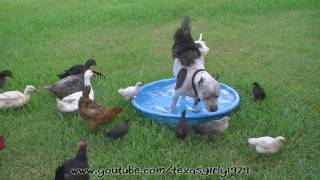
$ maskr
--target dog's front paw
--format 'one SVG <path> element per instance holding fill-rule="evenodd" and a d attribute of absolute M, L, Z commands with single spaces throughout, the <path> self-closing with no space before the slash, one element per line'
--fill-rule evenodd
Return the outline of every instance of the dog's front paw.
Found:
<path fill-rule="evenodd" d="M 172 113 L 173 111 L 171 107 L 166 107 L 161 110 L 163 113 Z"/>
<path fill-rule="evenodd" d="M 193 108 L 192 111 L 194 113 L 200 113 L 201 111 L 201 110 L 197 108 Z"/>

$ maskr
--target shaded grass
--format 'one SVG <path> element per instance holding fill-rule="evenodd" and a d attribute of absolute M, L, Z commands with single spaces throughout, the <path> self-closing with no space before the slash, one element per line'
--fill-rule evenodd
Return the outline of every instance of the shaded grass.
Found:
<path fill-rule="evenodd" d="M 36 1 L 0 0 L 0 69 L 12 69 L 17 80 L 8 80 L 5 90 L 17 89 L 22 90 L 27 83 L 41 87 L 56 80 L 55 74 L 72 64 L 81 63 L 87 58 L 92 57 L 97 60 L 98 70 L 107 74 L 105 79 L 95 79 L 93 83 L 95 89 L 97 102 L 109 105 L 123 105 L 125 110 L 114 123 L 100 127 L 97 135 L 91 135 L 78 115 L 58 113 L 56 109 L 53 96 L 43 91 L 33 96 L 29 104 L 21 109 L 0 111 L 0 133 L 6 137 L 7 148 L 0 153 L 0 179 L 53 179 L 55 167 L 65 159 L 73 156 L 76 150 L 74 145 L 78 138 L 83 137 L 90 143 L 88 152 L 90 167 L 97 168 L 128 166 L 145 167 L 177 166 L 181 167 L 236 166 L 248 166 L 252 169 L 250 175 L 240 175 L 242 178 L 287 179 L 316 179 L 319 175 L 319 166 L 317 161 L 319 146 L 319 117 L 320 113 L 319 96 L 319 54 L 320 41 L 319 24 L 319 1 L 191 1 L 78 1 Z M 207 69 L 211 72 L 220 74 L 221 81 L 235 88 L 241 96 L 241 105 L 232 116 L 230 126 L 225 135 L 213 140 L 201 140 L 192 134 L 183 142 L 176 141 L 172 130 L 165 126 L 161 126 L 143 117 L 116 93 L 117 88 L 142 80 L 146 83 L 171 76 L 171 55 L 172 35 L 184 15 L 191 15 L 193 23 L 193 33 L 195 37 L 202 32 L 210 50 L 206 58 Z M 272 156 L 258 156 L 248 147 L 247 138 L 264 135 L 283 135 L 288 139 L 282 151 Z M 133 123 L 128 135 L 122 140 L 114 142 L 105 142 L 100 136 L 109 128 L 127 118 L 133 119 Z M 252 103 L 250 87 L 254 80 L 260 81 L 267 91 L 267 99 L 259 103 Z M 168 175 L 179 179 L 196 178 L 193 176 L 180 176 Z M 155 175 L 145 178 L 158 179 Z M 228 175 L 238 179 L 238 175 Z"/>

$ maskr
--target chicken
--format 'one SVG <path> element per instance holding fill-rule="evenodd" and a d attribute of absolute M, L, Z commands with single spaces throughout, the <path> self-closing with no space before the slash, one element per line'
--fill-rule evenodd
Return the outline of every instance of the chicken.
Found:
<path fill-rule="evenodd" d="M 96 133 L 96 129 L 99 125 L 111 122 L 117 115 L 123 111 L 123 108 L 119 107 L 112 108 L 108 108 L 97 104 L 92 100 L 89 98 L 89 94 L 91 89 L 90 86 L 86 86 L 83 91 L 83 94 L 78 103 L 80 114 L 80 115 L 86 122 L 91 132 Z"/>
<path fill-rule="evenodd" d="M 79 149 L 75 157 L 75 158 L 67 160 L 60 166 L 56 169 L 55 178 L 55 180 L 89 180 L 89 174 L 72 174 L 71 170 L 81 169 L 85 169 L 90 167 L 88 166 L 87 149 L 87 145 L 85 141 L 83 140 L 79 140 L 77 144 L 79 147 Z"/>
<path fill-rule="evenodd" d="M 265 91 L 264 90 L 260 85 L 258 82 L 255 82 L 252 84 L 253 86 L 252 92 L 254 97 L 254 101 L 261 100 L 265 99 L 266 95 Z"/>
<path fill-rule="evenodd" d="M 188 132 L 187 131 L 187 125 L 185 115 L 186 115 L 186 111 L 185 109 L 182 113 L 181 117 L 178 124 L 176 128 L 176 137 L 180 139 L 185 139 L 185 136 L 186 138 Z"/>
<path fill-rule="evenodd" d="M 144 83 L 139 82 L 134 86 L 130 86 L 126 88 L 122 89 L 124 88 L 120 88 L 118 91 L 118 93 L 122 95 L 124 98 L 124 99 L 128 101 L 129 100 L 133 98 L 138 92 L 140 88 L 143 84 Z"/>
<path fill-rule="evenodd" d="M 5 148 L 5 144 L 4 137 L 2 136 L 0 136 L 0 151 Z"/>
<path fill-rule="evenodd" d="M 122 137 L 126 134 L 127 134 L 129 127 L 129 120 L 127 120 L 121 124 L 120 125 L 113 128 L 108 132 L 107 132 L 105 136 L 110 138 L 115 139 Z"/>
<path fill-rule="evenodd" d="M 256 151 L 259 153 L 269 154 L 278 152 L 280 149 L 282 145 L 282 144 L 285 140 L 285 138 L 281 136 L 279 136 L 275 138 L 267 136 L 263 137 L 255 138 L 249 138 L 248 143 L 251 145 L 255 146 Z"/>
<path fill-rule="evenodd" d="M 194 125 L 192 128 L 194 131 L 196 133 L 203 137 L 211 137 L 223 134 L 228 127 L 228 123 L 230 119 L 228 116 L 225 117 L 219 120 L 214 120 L 204 123 L 198 125 Z"/>
<path fill-rule="evenodd" d="M 65 72 L 58 75 L 57 76 L 61 79 L 63 79 L 71 75 L 76 75 L 84 73 L 86 71 L 91 68 L 91 67 L 96 65 L 96 61 L 93 59 L 88 59 L 85 63 L 84 65 L 75 65 L 70 68 L 66 70 L 65 71 Z M 104 75 L 100 73 L 92 70 L 94 73 L 100 76 L 102 76 Z"/>
<path fill-rule="evenodd" d="M 9 70 L 5 70 L 1 72 L 0 73 L 0 87 L 1 89 L 4 85 L 6 81 L 6 79 L 4 78 L 9 77 L 13 78 L 12 72 Z"/>

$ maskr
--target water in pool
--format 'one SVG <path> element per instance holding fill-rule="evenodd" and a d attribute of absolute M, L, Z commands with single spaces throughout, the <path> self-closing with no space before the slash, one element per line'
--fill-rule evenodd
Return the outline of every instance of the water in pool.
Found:
<path fill-rule="evenodd" d="M 146 91 L 139 93 L 139 101 L 138 103 L 142 106 L 147 108 L 153 111 L 162 113 L 167 112 L 167 108 L 170 106 L 171 102 L 171 98 L 174 91 L 175 83 L 171 83 L 163 86 L 155 86 L 151 88 Z M 234 96 L 228 91 L 221 86 L 221 89 L 220 94 L 218 100 L 218 112 L 230 106 L 235 101 L 236 97 Z M 192 106 L 194 101 L 194 98 L 188 97 L 180 97 L 178 101 L 175 109 L 174 114 L 180 114 L 184 109 L 188 109 L 188 114 L 192 113 L 196 113 L 191 111 L 193 110 Z M 202 114 L 208 114 L 211 112 L 208 112 L 202 102 L 201 102 L 197 105 L 197 109 L 201 110 L 197 114 L 201 113 Z"/>

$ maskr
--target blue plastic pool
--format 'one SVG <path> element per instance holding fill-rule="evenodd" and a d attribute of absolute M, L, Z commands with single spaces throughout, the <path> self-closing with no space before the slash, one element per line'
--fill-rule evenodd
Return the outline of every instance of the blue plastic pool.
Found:
<path fill-rule="evenodd" d="M 192 105 L 195 99 L 188 97 L 180 97 L 178 101 L 174 113 L 165 112 L 167 107 L 169 107 L 171 103 L 171 97 L 174 90 L 176 79 L 164 79 L 147 84 L 140 88 L 139 93 L 133 98 L 132 103 L 134 107 L 140 111 L 146 116 L 151 119 L 158 121 L 160 123 L 164 123 L 169 125 L 174 128 L 177 124 L 181 115 L 181 113 L 185 108 L 187 111 L 186 117 L 189 126 L 203 122 L 220 119 L 225 116 L 230 114 L 239 104 L 240 99 L 238 94 L 235 90 L 228 86 L 224 84 L 220 83 L 221 91 L 218 100 L 218 110 L 215 112 L 208 112 L 201 101 L 198 105 L 197 108 L 201 110 L 199 113 L 194 113 L 192 110 Z"/>

